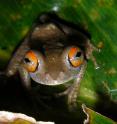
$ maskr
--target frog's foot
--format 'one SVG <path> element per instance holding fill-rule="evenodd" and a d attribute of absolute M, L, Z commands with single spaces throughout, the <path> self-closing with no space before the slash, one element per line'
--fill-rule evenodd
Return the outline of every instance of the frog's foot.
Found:
<path fill-rule="evenodd" d="M 98 64 L 97 63 L 96 59 L 93 54 L 93 50 L 94 51 L 100 52 L 100 49 L 99 49 L 92 44 L 91 44 L 89 40 L 87 43 L 86 57 L 87 59 L 91 59 L 95 67 L 95 69 L 99 69 L 100 68 Z"/>
<path fill-rule="evenodd" d="M 91 59 L 92 60 L 95 67 L 95 69 L 99 69 L 100 68 L 98 64 L 97 63 L 96 59 L 92 54 Z"/>

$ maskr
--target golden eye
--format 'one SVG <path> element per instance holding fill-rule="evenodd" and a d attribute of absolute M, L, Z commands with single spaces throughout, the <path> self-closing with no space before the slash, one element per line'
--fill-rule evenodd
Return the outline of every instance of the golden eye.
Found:
<path fill-rule="evenodd" d="M 71 47 L 68 53 L 68 59 L 70 63 L 73 67 L 78 67 L 83 64 L 84 60 L 84 57 L 82 52 L 80 48 L 76 47 L 72 47 L 72 49 Z"/>
<path fill-rule="evenodd" d="M 23 60 L 24 63 L 23 64 L 24 68 L 29 72 L 35 72 L 37 68 L 38 64 L 38 59 L 34 51 L 28 51 L 25 56 Z"/>

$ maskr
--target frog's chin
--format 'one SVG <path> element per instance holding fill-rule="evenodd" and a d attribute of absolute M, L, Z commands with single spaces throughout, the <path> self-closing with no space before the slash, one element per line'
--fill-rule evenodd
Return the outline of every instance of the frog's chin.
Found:
<path fill-rule="evenodd" d="M 74 80 L 75 79 L 71 77 L 71 78 L 64 80 L 53 80 L 46 82 L 40 82 L 40 83 L 45 85 L 52 86 L 62 85 L 63 83 L 63 85 L 68 83 Z"/>
<path fill-rule="evenodd" d="M 77 79 L 78 74 L 77 76 L 75 75 L 65 75 L 67 76 L 63 75 L 59 75 L 57 79 L 53 79 L 49 74 L 45 75 L 33 74 L 29 75 L 31 76 L 32 80 L 38 83 L 43 85 L 54 86 L 58 85 L 65 84 L 68 82 L 70 82 L 74 80 L 75 79 Z"/>

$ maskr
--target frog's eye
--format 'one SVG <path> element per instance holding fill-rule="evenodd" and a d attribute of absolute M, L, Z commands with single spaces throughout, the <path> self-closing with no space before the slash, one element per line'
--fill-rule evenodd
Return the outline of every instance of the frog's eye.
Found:
<path fill-rule="evenodd" d="M 84 58 L 82 51 L 79 47 L 74 47 L 76 46 L 72 47 L 71 47 L 68 52 L 68 60 L 70 64 L 74 67 L 78 67 L 83 64 Z"/>
<path fill-rule="evenodd" d="M 25 56 L 23 60 L 24 65 L 23 63 L 23 65 L 25 69 L 29 72 L 35 72 L 37 68 L 38 64 L 38 59 L 36 53 L 33 51 L 28 51 Z"/>

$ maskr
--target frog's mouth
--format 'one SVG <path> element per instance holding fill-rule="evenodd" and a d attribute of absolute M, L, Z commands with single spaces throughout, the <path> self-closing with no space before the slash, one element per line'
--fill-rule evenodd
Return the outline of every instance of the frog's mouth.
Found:
<path fill-rule="evenodd" d="M 31 84 L 32 89 L 35 91 L 37 91 L 42 94 L 46 95 L 50 95 L 54 93 L 59 93 L 63 92 L 71 86 L 72 86 L 72 85 L 76 80 L 77 82 L 77 78 L 76 78 L 72 76 L 68 78 L 68 76 L 57 76 L 59 77 L 55 80 L 53 79 L 47 74 L 48 75 L 44 77 L 46 78 L 42 78 L 42 76 L 40 80 L 36 75 L 36 77 L 32 77 L 32 81 L 33 80 Z M 40 75 L 43 76 L 45 75 Z"/>
<path fill-rule="evenodd" d="M 33 80 L 31 84 L 32 89 L 35 91 L 39 92 L 39 94 L 48 95 L 52 95 L 54 92 L 55 94 L 63 92 L 71 86 L 72 86 L 72 85 L 76 80 L 76 78 L 71 77 L 71 78 L 64 80 L 66 79 L 62 80 L 58 79 L 59 80 L 51 80 L 53 79 L 49 80 L 51 79 L 41 80 L 40 83 L 38 79 L 38 83 L 36 80 L 32 79 Z"/>
<path fill-rule="evenodd" d="M 54 86 L 64 84 L 67 82 L 68 82 L 76 78 L 77 78 L 78 75 L 71 74 L 67 74 L 67 75 L 62 72 L 60 72 L 60 73 L 56 79 L 53 79 L 50 74 L 39 74 L 38 72 L 34 74 L 32 73 L 30 74 L 32 79 L 36 82 L 40 84 L 51 86 Z"/>

